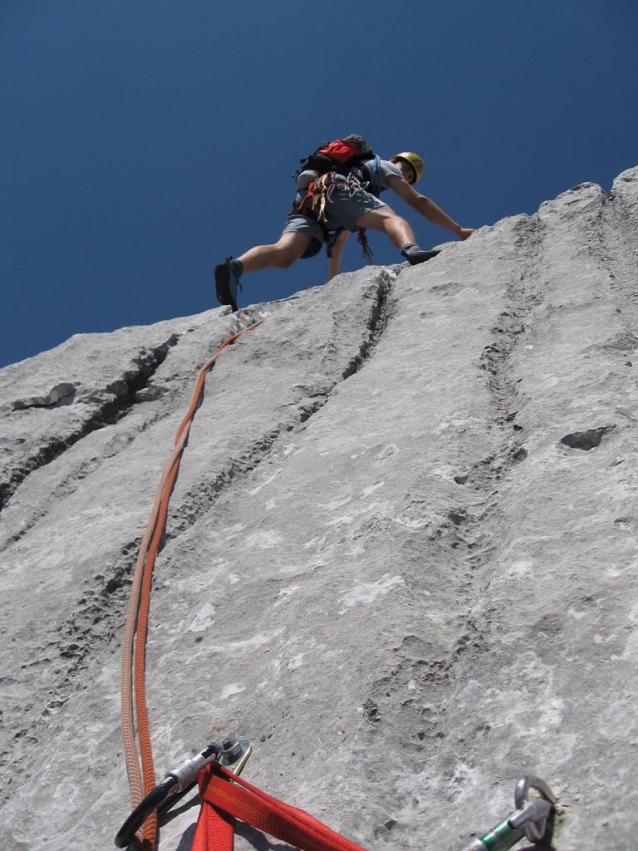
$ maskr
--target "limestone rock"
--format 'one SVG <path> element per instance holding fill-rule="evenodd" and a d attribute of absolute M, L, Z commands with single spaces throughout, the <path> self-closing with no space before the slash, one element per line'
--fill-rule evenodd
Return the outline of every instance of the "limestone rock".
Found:
<path fill-rule="evenodd" d="M 638 168 L 619 175 L 610 197 L 588 183 L 543 204 L 536 215 L 509 218 L 461 243 L 444 244 L 441 255 L 422 267 L 369 268 L 279 302 L 255 306 L 234 317 L 223 310 L 108 334 L 76 336 L 58 348 L 0 371 L 0 546 L 2 570 L 2 848 L 37 851 L 107 848 L 130 809 L 119 725 L 120 644 L 132 569 L 158 482 L 201 365 L 240 322 L 265 321 L 223 353 L 211 373 L 189 437 L 155 574 L 148 652 L 148 699 L 158 775 L 229 731 L 256 744 L 245 777 L 371 849 L 390 847 L 459 849 L 511 812 L 515 780 L 529 772 L 545 778 L 561 800 L 555 848 L 635 848 L 638 595 L 636 588 L 638 363 Z M 188 807 L 162 830 L 160 849 L 187 851 L 198 810 Z"/>

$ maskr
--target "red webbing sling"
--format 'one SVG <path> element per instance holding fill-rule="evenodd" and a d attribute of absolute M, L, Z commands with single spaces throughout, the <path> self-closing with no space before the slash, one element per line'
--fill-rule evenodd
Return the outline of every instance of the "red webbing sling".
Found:
<path fill-rule="evenodd" d="M 234 831 L 232 819 L 236 818 L 303 851 L 366 851 L 359 846 L 340 835 L 304 811 L 290 806 L 258 789 L 217 763 L 212 763 L 200 771 L 198 779 L 202 804 L 191 851 L 232 851 Z"/>

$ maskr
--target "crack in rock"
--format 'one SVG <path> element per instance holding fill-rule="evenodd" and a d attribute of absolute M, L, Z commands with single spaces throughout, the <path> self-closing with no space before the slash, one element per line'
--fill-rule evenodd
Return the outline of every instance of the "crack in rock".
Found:
<path fill-rule="evenodd" d="M 364 340 L 357 355 L 352 359 L 342 374 L 342 379 L 345 380 L 360 370 L 364 364 L 371 356 L 373 350 L 378 343 L 386 328 L 390 317 L 389 295 L 393 280 L 388 270 L 383 270 L 380 276 L 377 292 L 377 297 L 372 309 L 367 326 L 370 333 L 368 339 Z"/>
<path fill-rule="evenodd" d="M 518 383 L 510 373 L 510 359 L 526 331 L 525 319 L 542 299 L 538 284 L 539 275 L 538 267 L 542 254 L 544 226 L 537 216 L 523 218 L 516 226 L 516 252 L 522 259 L 522 268 L 519 280 L 511 281 L 506 288 L 507 307 L 499 314 L 492 329 L 494 341 L 483 349 L 479 364 L 488 376 L 487 385 L 496 409 L 495 423 L 503 435 L 500 449 L 454 479 L 459 484 L 469 484 L 480 491 L 488 482 L 499 481 L 508 469 L 526 459 L 528 453 L 523 444 L 523 428 L 515 422 L 519 405 L 519 392 Z"/>
<path fill-rule="evenodd" d="M 18 468 L 9 472 L 8 478 L 0 482 L 0 513 L 23 481 L 33 472 L 53 462 L 75 444 L 92 433 L 122 419 L 140 399 L 136 396 L 147 386 L 149 381 L 166 358 L 171 347 L 178 343 L 179 335 L 173 334 L 166 342 L 149 350 L 144 350 L 133 360 L 134 368 L 127 370 L 122 377 L 103 388 L 78 399 L 76 385 L 57 384 L 47 397 L 37 397 L 13 402 L 14 411 L 17 416 L 33 407 L 58 408 L 71 395 L 61 396 L 55 392 L 58 387 L 73 386 L 75 402 L 98 404 L 99 408 L 79 427 L 65 436 L 53 438 L 39 447 L 31 456 L 23 460 Z M 33 399 L 45 402 L 55 395 L 58 399 L 45 405 L 35 404 Z"/>
<path fill-rule="evenodd" d="M 296 404 L 294 413 L 285 421 L 258 439 L 238 458 L 230 460 L 229 464 L 210 481 L 203 482 L 188 494 L 185 502 L 181 507 L 170 512 L 170 531 L 166 533 L 166 540 L 172 540 L 192 526 L 214 506 L 221 493 L 235 480 L 252 472 L 268 457 L 279 438 L 306 423 L 329 401 L 336 387 L 360 370 L 370 358 L 387 325 L 389 317 L 389 294 L 394 277 L 384 269 L 379 281 L 376 296 L 366 324 L 369 335 L 361 344 L 357 353 L 344 368 L 340 379 L 312 392 L 312 401 L 306 398 Z"/>

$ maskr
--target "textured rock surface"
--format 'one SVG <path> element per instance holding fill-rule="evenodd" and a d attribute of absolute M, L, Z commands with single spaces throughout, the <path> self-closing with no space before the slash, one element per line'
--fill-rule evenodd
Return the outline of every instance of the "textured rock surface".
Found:
<path fill-rule="evenodd" d="M 563 806 L 554 846 L 560 851 L 606 847 L 635 849 L 638 772 L 637 437 L 638 401 L 638 173 L 637 168 L 618 177 L 610 199 L 595 185 L 583 185 L 542 206 L 536 216 L 506 219 L 418 268 L 369 269 L 242 314 L 267 320 L 224 353 L 208 379 L 173 496 L 165 545 L 156 568 L 148 650 L 150 714 L 159 773 L 228 730 L 253 740 L 257 748 L 245 775 L 273 794 L 307 809 L 364 846 L 456 849 L 511 811 L 513 782 L 530 771 L 552 784 Z M 158 481 L 200 367 L 238 321 L 221 309 L 148 327 L 75 337 L 59 348 L 0 371 L 0 543 L 2 579 L 2 848 L 54 851 L 109 847 L 129 805 L 119 726 L 119 650 L 130 575 Z M 163 828 L 161 848 L 187 851 L 197 811 L 193 807 Z"/>

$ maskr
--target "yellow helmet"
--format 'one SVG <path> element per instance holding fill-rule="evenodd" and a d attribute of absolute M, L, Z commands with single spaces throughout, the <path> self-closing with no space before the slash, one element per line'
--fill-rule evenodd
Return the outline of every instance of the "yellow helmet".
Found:
<path fill-rule="evenodd" d="M 423 160 L 414 152 L 403 152 L 396 155 L 391 158 L 392 161 L 401 160 L 408 163 L 412 168 L 415 174 L 415 178 L 414 182 L 417 182 L 423 174 L 424 166 Z"/>

